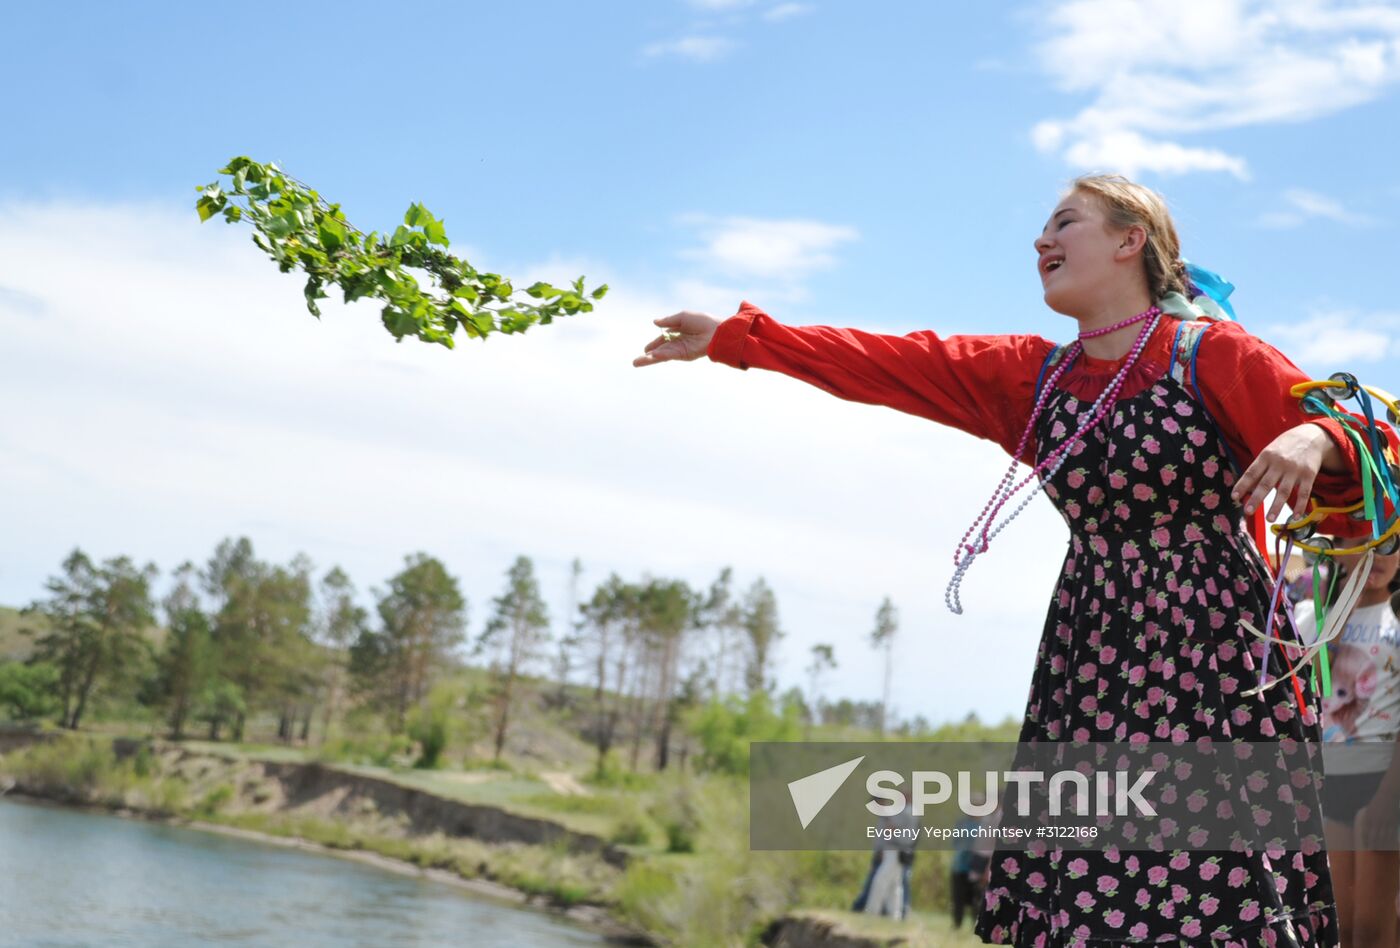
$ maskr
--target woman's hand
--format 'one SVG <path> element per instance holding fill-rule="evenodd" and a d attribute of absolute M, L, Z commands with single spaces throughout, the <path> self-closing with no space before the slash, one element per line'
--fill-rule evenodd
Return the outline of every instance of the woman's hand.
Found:
<path fill-rule="evenodd" d="M 639 367 L 670 361 L 692 361 L 705 355 L 720 320 L 707 314 L 686 311 L 655 320 L 656 325 L 668 331 L 646 345 L 645 354 L 635 359 L 632 365 Z"/>
<path fill-rule="evenodd" d="M 1233 487 L 1232 497 L 1236 503 L 1244 503 L 1244 513 L 1250 516 L 1272 489 L 1277 492 L 1266 517 L 1271 521 L 1276 520 L 1287 501 L 1296 517 L 1303 515 L 1317 474 L 1322 468 L 1340 469 L 1342 457 L 1331 437 L 1322 427 L 1314 424 L 1302 424 L 1284 432 L 1276 438 L 1259 454 Z"/>

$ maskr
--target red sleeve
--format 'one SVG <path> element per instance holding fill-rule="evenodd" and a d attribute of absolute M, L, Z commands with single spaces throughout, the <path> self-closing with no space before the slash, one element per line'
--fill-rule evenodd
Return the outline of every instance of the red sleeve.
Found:
<path fill-rule="evenodd" d="M 1030 415 L 1036 380 L 1053 343 L 1035 336 L 954 336 L 942 339 L 930 330 L 897 336 L 821 326 L 793 327 L 781 324 L 745 301 L 737 314 L 719 325 L 707 351 L 711 359 L 743 370 L 753 367 L 777 371 L 801 379 L 846 400 L 886 406 L 945 424 L 997 443 L 1009 453 L 1014 451 Z"/>
<path fill-rule="evenodd" d="M 1320 502 L 1330 506 L 1342 506 L 1360 498 L 1360 486 L 1356 475 L 1358 459 L 1355 447 L 1336 421 L 1303 414 L 1299 400 L 1289 393 L 1292 386 L 1309 378 L 1276 349 L 1248 333 L 1238 323 L 1224 322 L 1212 325 L 1202 337 L 1197 357 L 1197 380 L 1206 405 L 1244 469 L 1275 438 L 1290 428 L 1306 422 L 1321 425 L 1337 444 L 1350 474 L 1319 473 L 1313 489 Z"/>

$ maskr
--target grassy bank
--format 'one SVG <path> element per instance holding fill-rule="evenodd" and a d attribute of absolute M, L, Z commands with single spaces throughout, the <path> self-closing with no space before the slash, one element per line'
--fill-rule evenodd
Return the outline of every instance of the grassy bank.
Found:
<path fill-rule="evenodd" d="M 254 770 L 240 757 L 191 757 L 170 746 L 151 748 L 145 745 L 128 756 L 117 756 L 109 739 L 67 734 L 0 757 L 0 782 L 13 781 L 21 792 L 65 803 L 134 812 L 158 818 L 207 822 L 280 837 L 304 839 L 333 849 L 362 850 L 423 867 L 449 871 L 467 879 L 483 879 L 521 891 L 550 906 L 565 907 L 580 904 L 610 905 L 623 872 L 596 856 L 569 852 L 557 847 L 486 843 L 471 839 L 410 834 L 401 815 L 386 815 L 366 808 L 354 813 L 323 813 L 313 808 L 283 810 L 275 788 L 247 778 Z"/>
<path fill-rule="evenodd" d="M 844 912 L 863 880 L 870 858 L 863 852 L 754 852 L 749 849 L 747 780 L 729 776 L 684 774 L 628 775 L 585 785 L 499 767 L 472 771 L 416 771 L 350 765 L 342 769 L 393 781 L 446 798 L 549 819 L 624 847 L 631 857 L 623 870 L 597 855 L 570 851 L 561 846 L 486 843 L 478 839 L 410 832 L 406 816 L 329 798 L 293 804 L 262 773 L 258 748 L 134 743 L 125 757 L 117 755 L 109 738 L 66 734 L 0 757 L 0 781 L 15 780 L 26 790 L 47 798 L 305 840 L 336 850 L 368 852 L 415 866 L 510 887 L 545 907 L 597 906 L 621 924 L 672 944 L 691 946 L 753 945 L 776 918 L 814 913 L 847 936 L 868 939 L 869 944 L 976 945 L 968 933 L 955 934 L 942 908 L 948 853 L 920 852 L 913 879 L 915 916 L 901 924 Z M 275 757 L 284 763 L 311 756 L 283 747 Z"/>

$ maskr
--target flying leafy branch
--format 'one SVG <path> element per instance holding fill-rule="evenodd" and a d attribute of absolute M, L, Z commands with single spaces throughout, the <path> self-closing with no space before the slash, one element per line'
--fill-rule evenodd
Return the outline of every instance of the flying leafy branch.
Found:
<path fill-rule="evenodd" d="M 495 332 L 518 333 L 537 323 L 549 324 L 555 317 L 593 311 L 593 302 L 605 296 L 607 285 L 586 292 L 583 276 L 564 289 L 539 281 L 522 291 L 528 299 L 521 299 L 508 278 L 477 270 L 469 262 L 446 252 L 449 242 L 442 223 L 421 204 L 410 204 L 402 224 L 389 235 L 362 232 L 350 225 L 339 208 L 271 163 L 264 164 L 239 156 L 219 171 L 222 179 L 200 188 L 196 209 L 202 222 L 221 214 L 228 223 L 246 220 L 256 229 L 252 240 L 287 273 L 297 268 L 308 274 L 304 292 L 309 311 L 319 318 L 318 300 L 327 298 L 326 287 L 339 286 L 347 303 L 364 298 L 381 300 L 383 325 L 400 342 L 406 335 L 452 348 L 459 327 L 472 339 Z M 428 274 L 433 285 L 425 290 L 412 271 Z"/>

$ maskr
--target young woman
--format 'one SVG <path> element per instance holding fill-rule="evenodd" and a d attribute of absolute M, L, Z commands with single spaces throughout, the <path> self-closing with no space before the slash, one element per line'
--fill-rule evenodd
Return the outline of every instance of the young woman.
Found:
<path fill-rule="evenodd" d="M 1271 580 L 1240 518 L 1278 491 L 1268 515 L 1277 518 L 1285 502 L 1302 510 L 1311 492 L 1338 504 L 1354 493 L 1355 452 L 1334 423 L 1305 419 L 1288 388 L 1305 377 L 1284 357 L 1231 322 L 1212 323 L 1202 335 L 1171 218 L 1158 194 L 1117 176 L 1089 176 L 1075 180 L 1034 242 L 1046 304 L 1076 322 L 1080 340 L 1063 350 L 1039 336 L 879 335 L 852 329 L 785 326 L 747 302 L 727 321 L 688 311 L 656 320 L 667 332 L 649 343 L 635 366 L 702 357 L 737 367 L 778 370 L 851 400 L 894 407 L 994 441 L 1036 472 L 1071 529 L 1071 546 L 1043 628 L 1021 742 L 1317 738 L 1314 694 L 1300 715 L 1283 687 L 1260 699 L 1243 697 L 1266 655 L 1275 676 L 1283 671 L 1279 655 L 1242 631 L 1242 620 L 1260 629 L 1270 609 Z M 1163 940 L 1260 945 L 1334 945 L 1338 936 L 1325 852 L 1315 849 L 1272 861 L 1264 854 L 1142 853 L 1125 860 L 1121 853 L 997 853 L 977 931 L 988 942 L 1032 946 Z M 1020 477 L 1013 467 L 957 553 L 960 573 L 1018 507 L 1005 493 Z"/>
<path fill-rule="evenodd" d="M 1322 699 L 1323 762 L 1326 774 L 1322 797 L 1324 824 L 1342 937 L 1349 947 L 1394 946 L 1396 893 L 1400 883 L 1397 820 L 1400 816 L 1400 755 L 1392 753 L 1400 732 L 1400 553 L 1376 556 L 1361 593 L 1339 636 L 1330 647 L 1331 694 Z M 1299 632 L 1309 643 L 1317 637 L 1313 601 L 1304 599 L 1294 610 Z M 1342 574 L 1332 588 L 1334 596 L 1360 557 L 1338 558 Z"/>

